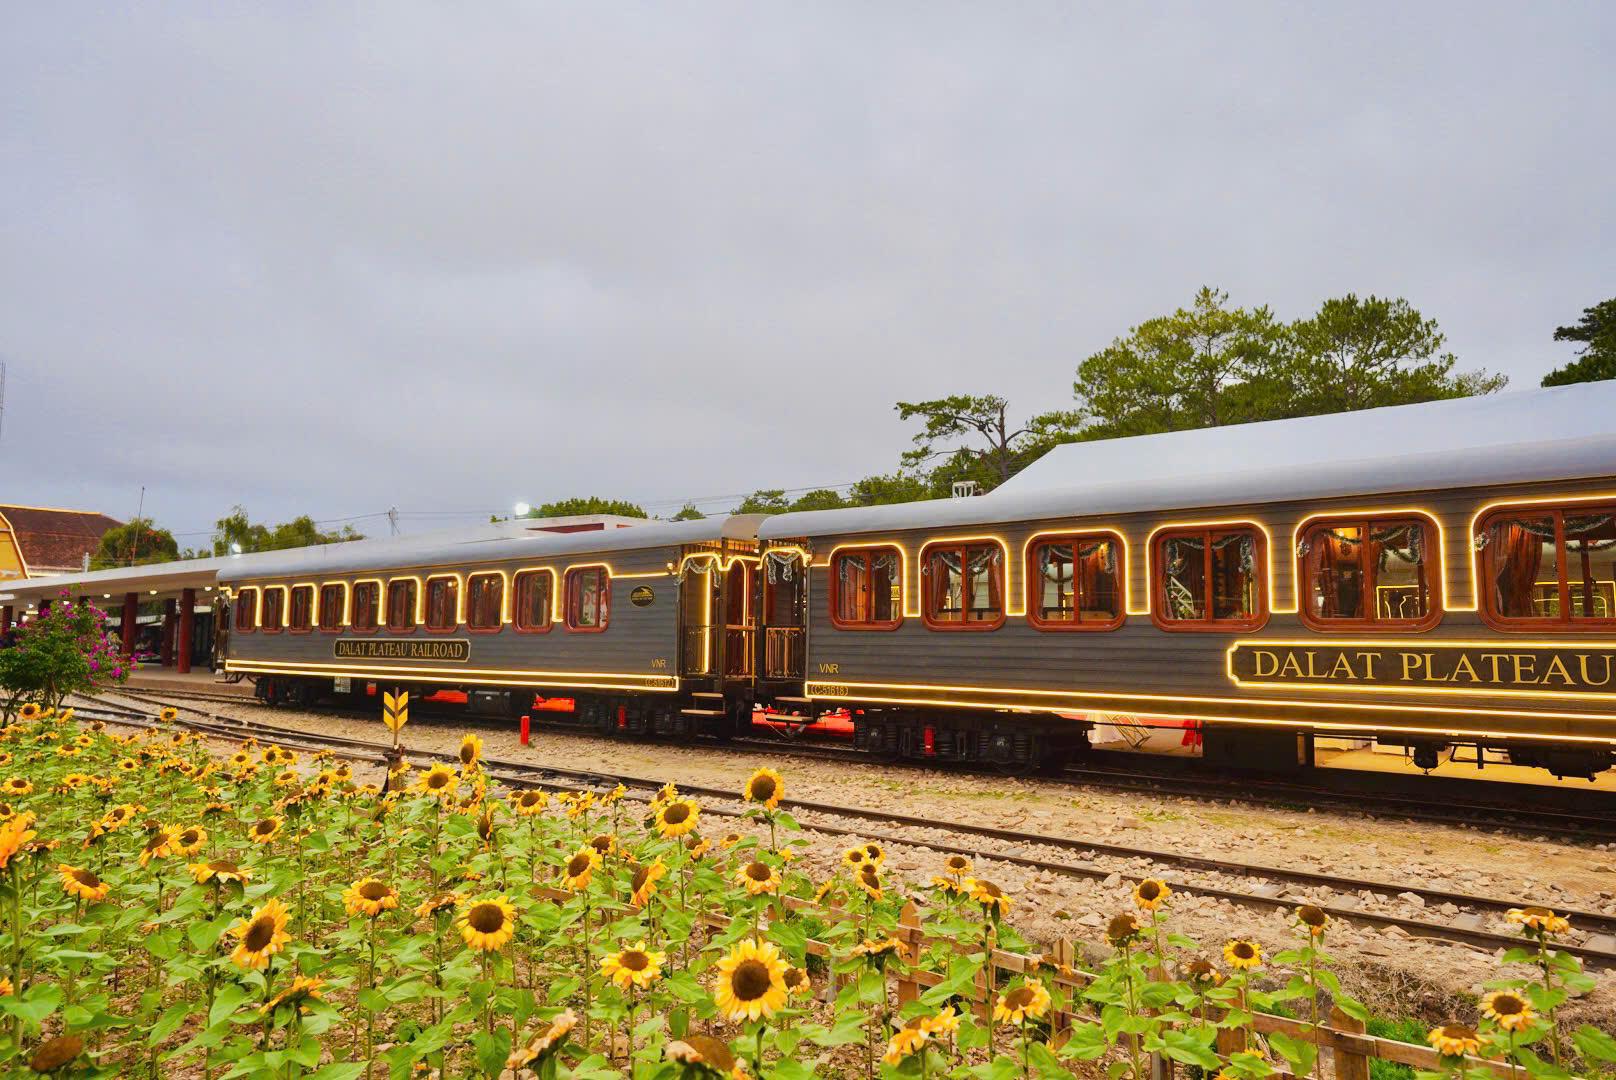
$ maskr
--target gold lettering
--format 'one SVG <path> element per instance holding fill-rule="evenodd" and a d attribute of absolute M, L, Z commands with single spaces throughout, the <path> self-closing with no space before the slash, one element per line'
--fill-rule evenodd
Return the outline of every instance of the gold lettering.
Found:
<path fill-rule="evenodd" d="M 1608 654 L 1603 655 L 1604 665 L 1604 678 L 1598 681 L 1592 679 L 1589 672 L 1589 655 L 1584 653 L 1585 654 L 1577 654 L 1581 683 L 1587 686 L 1603 686 L 1610 683 L 1612 676 L 1612 656 Z"/>
<path fill-rule="evenodd" d="M 1315 661 L 1316 655 L 1314 651 L 1309 650 L 1305 653 L 1307 661 L 1307 677 L 1312 678 L 1320 678 L 1322 674 L 1315 669 Z"/>
<path fill-rule="evenodd" d="M 1287 652 L 1278 674 L 1282 677 L 1293 674 L 1300 679 L 1304 674 L 1294 652 Z"/>
<path fill-rule="evenodd" d="M 1356 654 L 1358 658 L 1364 662 L 1366 669 L 1366 678 L 1371 681 L 1377 679 L 1377 673 L 1375 669 L 1375 665 L 1382 656 L 1379 652 L 1362 651 Z"/>
<path fill-rule="evenodd" d="M 1499 671 L 1500 662 L 1505 658 L 1505 654 L 1489 653 L 1483 653 L 1482 660 L 1489 665 L 1488 681 L 1495 683 L 1502 681 Z"/>
<path fill-rule="evenodd" d="M 1558 674 L 1563 684 L 1569 686 L 1575 684 L 1566 666 L 1558 655 L 1551 656 L 1548 669 L 1539 681 L 1546 686 L 1551 678 Z"/>
<path fill-rule="evenodd" d="M 1513 667 L 1514 676 L 1513 681 L 1517 685 L 1525 682 L 1536 681 L 1536 657 L 1527 653 L 1511 653 L 1510 657 Z"/>
<path fill-rule="evenodd" d="M 1467 675 L 1467 681 L 1474 683 L 1479 681 L 1479 675 L 1470 661 L 1468 654 L 1460 651 L 1449 681 L 1459 681 L 1461 675 Z"/>
<path fill-rule="evenodd" d="M 1345 653 L 1340 653 L 1328 676 L 1333 679 L 1343 675 L 1347 679 L 1355 681 L 1358 677 L 1351 666 Z"/>
<path fill-rule="evenodd" d="M 1436 667 L 1435 653 L 1431 652 L 1424 653 L 1427 674 L 1426 681 L 1430 681 L 1439 682 L 1448 681 L 1446 677 L 1437 674 Z"/>
<path fill-rule="evenodd" d="M 1401 681 L 1412 681 L 1414 671 L 1426 662 L 1420 654 L 1404 652 L 1400 654 L 1402 664 Z"/>
<path fill-rule="evenodd" d="M 1268 650 L 1253 650 L 1253 677 L 1264 678 L 1275 675 L 1279 669 L 1279 660 L 1277 654 Z M 1265 669 L 1265 659 L 1269 662 L 1270 666 Z"/>

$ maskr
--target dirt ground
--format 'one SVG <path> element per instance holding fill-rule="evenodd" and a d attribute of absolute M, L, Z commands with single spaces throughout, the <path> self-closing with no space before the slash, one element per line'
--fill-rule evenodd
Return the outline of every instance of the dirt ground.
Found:
<path fill-rule="evenodd" d="M 1116 793 L 1056 780 L 1007 778 L 785 757 L 768 762 L 785 776 L 786 796 L 950 822 L 979 824 L 1148 849 L 1344 875 L 1397 885 L 1433 887 L 1515 901 L 1616 914 L 1616 842 L 1583 846 L 1499 832 L 1327 811 L 1295 811 L 1163 794 Z M 1378 930 L 1337 921 L 1328 940 L 1345 985 L 1382 1015 L 1436 1021 L 1454 1014 L 1470 1020 L 1484 981 L 1528 972 L 1500 970 L 1493 952 L 1472 946 L 1410 937 L 1398 928 Z M 1116 871 L 1103 879 L 1080 879 L 982 858 L 975 869 L 1015 897 L 1010 921 L 1036 946 L 1066 937 L 1091 955 L 1103 954 L 1103 927 L 1112 914 L 1129 909 L 1132 885 L 1143 876 L 1193 879 L 1189 873 L 1145 860 L 1087 860 Z M 591 769 L 737 791 L 761 760 L 755 752 L 618 741 L 536 728 L 531 746 L 521 747 L 516 733 L 478 724 L 487 757 L 572 769 Z M 1173 928 L 1201 942 L 1209 956 L 1218 956 L 1227 937 L 1250 936 L 1271 953 L 1297 942 L 1286 914 L 1180 893 L 1172 902 Z M 944 824 L 933 830 L 873 824 L 870 829 L 913 841 L 889 846 L 888 868 L 918 887 L 940 870 L 942 855 L 924 846 L 927 841 L 958 843 Z M 381 741 L 388 736 L 380 722 L 228 704 L 211 710 L 289 728 Z M 1565 1019 L 1616 1028 L 1616 974 L 1603 972 L 1597 990 L 1567 1006 Z M 452 721 L 417 719 L 404 730 L 404 744 L 422 751 L 453 752 L 462 732 Z M 814 832 L 812 815 L 802 815 L 812 846 L 803 861 L 817 881 L 834 871 L 850 838 Z M 1363 908 L 1408 914 L 1419 898 L 1359 894 Z M 1329 893 L 1294 893 L 1297 900 L 1331 901 Z M 727 820 L 704 831 L 718 835 L 738 826 Z M 1061 862 L 1083 861 L 1067 851 L 1046 856 Z M 1440 923 L 1446 913 L 1434 909 L 1423 916 Z M 1007 848 L 1011 854 L 1046 854 Z"/>

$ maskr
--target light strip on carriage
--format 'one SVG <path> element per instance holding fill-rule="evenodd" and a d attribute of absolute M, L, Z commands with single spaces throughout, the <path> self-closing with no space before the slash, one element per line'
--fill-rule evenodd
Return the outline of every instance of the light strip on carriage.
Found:
<path fill-rule="evenodd" d="M 227 659 L 226 669 L 253 672 L 315 674 L 326 676 L 356 675 L 367 678 L 379 674 L 390 677 L 395 675 L 457 677 L 457 681 L 517 681 L 525 683 L 542 684 L 559 679 L 610 679 L 639 688 L 658 691 L 677 689 L 678 677 L 674 675 L 619 672 L 557 671 L 526 669 L 376 665 L 366 667 L 314 661 L 296 661 L 282 662 L 270 660 Z M 478 676 L 475 680 L 465 679 L 469 676 Z"/>
<path fill-rule="evenodd" d="M 1231 643 L 1225 654 L 1225 672 L 1230 681 L 1239 687 L 1308 691 L 1342 691 L 1390 694 L 1416 693 L 1464 696 L 1500 696 L 1604 701 L 1616 705 L 1616 692 L 1523 690 L 1469 686 L 1462 688 L 1375 684 L 1369 685 L 1292 682 L 1282 683 L 1242 679 L 1234 672 L 1233 657 L 1238 648 L 1278 647 L 1319 649 L 1366 648 L 1432 652 L 1449 648 L 1478 649 L 1505 655 L 1520 649 L 1543 649 L 1616 650 L 1616 642 L 1538 641 L 1502 637 L 1488 641 L 1434 638 L 1408 640 L 1392 638 L 1380 639 L 1248 639 Z"/>
<path fill-rule="evenodd" d="M 1264 708 L 1286 707 L 1385 713 L 1389 703 L 1338 702 L 1220 696 L 1153 694 L 1119 691 L 1092 691 L 1012 688 L 920 683 L 887 683 L 815 680 L 805 682 L 804 695 L 823 700 L 878 700 L 860 695 L 844 693 L 816 693 L 815 688 L 823 686 L 903 691 L 907 690 L 936 693 L 974 693 L 1029 696 L 1047 699 L 1166 702 L 1216 706 L 1243 705 Z M 1441 715 L 1474 716 L 1479 710 L 1489 715 L 1582 721 L 1593 720 L 1616 720 L 1616 714 L 1508 709 L 1489 706 L 1464 708 L 1410 703 L 1395 705 L 1400 711 Z M 924 702 L 930 704 L 981 706 L 977 703 L 950 698 Z M 1016 708 L 1017 704 L 996 704 L 990 707 Z"/>
<path fill-rule="evenodd" d="M 374 626 L 362 632 L 367 633 L 385 624 L 386 583 L 380 578 L 359 578 L 350 583 L 349 600 L 343 626 L 352 627 L 352 597 L 355 585 L 370 583 L 376 586 L 372 614 Z"/>
<path fill-rule="evenodd" d="M 1474 603 L 1468 608 L 1450 606 L 1445 531 L 1434 513 L 1426 509 L 1414 507 L 1376 508 L 1314 513 L 1300 519 L 1293 529 L 1290 553 L 1292 577 L 1292 606 L 1288 609 L 1270 608 L 1275 614 L 1299 614 L 1299 601 L 1305 582 L 1300 543 L 1303 530 L 1311 523 L 1321 520 L 1341 520 L 1344 525 L 1356 519 L 1366 521 L 1372 526 L 1377 520 L 1414 516 L 1422 518 L 1433 528 L 1437 541 L 1437 564 L 1440 590 L 1439 612 L 1475 610 Z"/>

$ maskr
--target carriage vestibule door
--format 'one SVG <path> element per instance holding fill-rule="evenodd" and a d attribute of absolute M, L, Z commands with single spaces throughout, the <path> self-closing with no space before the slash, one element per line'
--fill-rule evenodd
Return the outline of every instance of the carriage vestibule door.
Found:
<path fill-rule="evenodd" d="M 801 679 L 804 675 L 808 602 L 808 568 L 793 552 L 768 552 L 763 559 L 759 574 L 762 597 L 763 668 L 762 677 L 766 679 Z"/>
<path fill-rule="evenodd" d="M 750 678 L 755 672 L 756 626 L 755 593 L 757 568 L 755 564 L 736 559 L 724 572 L 723 597 L 724 627 L 724 674 L 726 678 Z"/>

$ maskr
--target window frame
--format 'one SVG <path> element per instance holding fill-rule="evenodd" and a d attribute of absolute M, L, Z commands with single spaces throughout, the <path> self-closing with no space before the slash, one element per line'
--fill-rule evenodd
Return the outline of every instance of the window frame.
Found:
<path fill-rule="evenodd" d="M 1477 519 L 1472 536 L 1473 551 L 1476 538 L 1488 536 L 1495 519 L 1502 516 L 1549 516 L 1554 520 L 1557 584 L 1562 591 L 1560 607 L 1566 614 L 1556 618 L 1536 617 L 1524 618 L 1501 615 L 1494 610 L 1494 545 L 1489 541 L 1475 555 L 1475 582 L 1477 610 L 1484 624 L 1502 633 L 1547 632 L 1574 634 L 1616 634 L 1616 617 L 1606 619 L 1574 618 L 1570 616 L 1569 550 L 1565 536 L 1565 518 L 1568 513 L 1597 513 L 1604 509 L 1616 516 L 1616 498 L 1585 501 L 1511 503 L 1493 506 Z"/>
<path fill-rule="evenodd" d="M 532 567 L 521 569 L 510 575 L 510 626 L 514 632 L 526 634 L 541 634 L 550 632 L 556 621 L 554 616 L 556 593 L 560 585 L 557 571 L 552 567 Z M 526 606 L 520 603 L 523 579 L 545 577 L 548 581 L 545 609 L 545 622 L 541 627 L 526 626 L 520 617 Z"/>
<path fill-rule="evenodd" d="M 1293 545 L 1293 577 L 1298 619 L 1307 629 L 1324 634 L 1344 632 L 1423 633 L 1438 626 L 1445 615 L 1446 569 L 1442 564 L 1445 550 L 1440 524 L 1431 515 L 1418 511 L 1372 512 L 1364 514 L 1326 514 L 1310 516 L 1298 524 Z M 1428 546 L 1426 563 L 1426 615 L 1416 620 L 1365 618 L 1322 619 L 1312 614 L 1311 603 L 1313 585 L 1301 547 L 1316 529 L 1338 526 L 1361 526 L 1367 536 L 1375 526 L 1417 523 L 1424 527 Z M 1371 610 L 1372 594 L 1363 596 L 1364 610 Z M 1369 574 L 1361 572 L 1364 579 L 1360 589 L 1370 589 Z"/>
<path fill-rule="evenodd" d="M 384 625 L 386 584 L 381 578 L 359 579 L 348 584 L 347 619 L 344 629 L 350 633 L 365 634 L 375 633 Z M 375 587 L 376 595 L 372 611 L 375 622 L 369 626 L 361 626 L 354 622 L 355 595 L 361 585 L 371 585 Z"/>
<path fill-rule="evenodd" d="M 604 564 L 589 564 L 568 568 L 565 575 L 564 620 L 567 631 L 574 633 L 600 633 L 605 631 L 609 625 L 611 616 L 612 575 L 609 567 Z M 596 626 L 580 626 L 574 622 L 575 598 L 581 602 L 581 592 L 578 582 L 583 574 L 592 571 L 599 571 L 603 580 L 603 601 L 600 618 Z"/>
<path fill-rule="evenodd" d="M 312 583 L 299 583 L 291 586 L 287 597 L 286 624 L 288 632 L 292 634 L 307 634 L 314 631 L 317 621 L 318 587 Z M 307 624 L 300 626 L 293 621 L 294 600 L 297 594 L 306 590 L 308 595 Z"/>
<path fill-rule="evenodd" d="M 1109 632 L 1120 628 L 1127 620 L 1128 577 L 1129 573 L 1127 542 L 1118 531 L 1101 529 L 1033 534 L 1027 541 L 1024 565 L 1025 592 L 1024 607 L 1027 623 L 1040 632 Z M 1037 556 L 1040 547 L 1050 544 L 1072 544 L 1075 554 L 1078 543 L 1099 540 L 1113 543 L 1118 553 L 1118 614 L 1105 622 L 1049 620 L 1039 614 Z"/>
<path fill-rule="evenodd" d="M 1169 524 L 1154 529 L 1149 539 L 1151 608 L 1151 620 L 1160 630 L 1177 633 L 1251 633 L 1265 627 L 1271 615 L 1271 598 L 1268 594 L 1269 551 L 1265 529 L 1255 521 L 1236 521 L 1211 525 Z M 1236 533 L 1248 533 L 1255 539 L 1256 613 L 1247 619 L 1216 619 L 1210 615 L 1213 605 L 1211 561 L 1213 539 Z M 1206 606 L 1209 616 L 1199 620 L 1168 619 L 1162 614 L 1166 609 L 1165 559 L 1162 552 L 1167 541 L 1187 536 L 1200 536 L 1206 539 L 1205 580 L 1207 584 Z"/>
<path fill-rule="evenodd" d="M 289 615 L 289 596 L 288 587 L 284 585 L 270 585 L 261 587 L 258 613 L 259 631 L 263 633 L 280 633 L 285 629 Z M 264 621 L 264 613 L 267 607 L 268 593 L 277 590 L 280 594 L 280 606 L 279 617 L 271 624 Z"/>
<path fill-rule="evenodd" d="M 261 594 L 259 587 L 248 586 L 237 590 L 232 601 L 236 606 L 232 613 L 232 633 L 252 633 L 256 631 L 260 615 L 259 598 Z M 244 602 L 250 592 L 251 608 L 243 626 L 244 610 L 241 606 Z"/>
<path fill-rule="evenodd" d="M 830 621 L 838 630 L 888 632 L 898 630 L 904 622 L 907 596 L 907 553 L 898 544 L 887 544 L 853 545 L 833 550 L 827 560 L 828 586 L 826 590 Z M 877 621 L 847 621 L 839 617 L 840 577 L 837 568 L 839 559 L 860 554 L 864 555 L 867 573 L 872 569 L 875 554 L 892 551 L 898 555 L 898 594 L 892 619 Z"/>
<path fill-rule="evenodd" d="M 509 574 L 502 570 L 468 572 L 462 586 L 464 593 L 461 602 L 464 609 L 464 623 L 468 633 L 491 634 L 500 632 L 508 621 L 510 590 Z M 493 578 L 499 582 L 500 591 L 495 620 L 491 626 L 473 623 L 473 595 L 475 583 L 483 578 Z"/>
<path fill-rule="evenodd" d="M 440 573 L 427 576 L 421 584 L 418 610 L 421 615 L 420 624 L 428 633 L 445 634 L 457 632 L 462 622 L 462 607 L 464 600 L 464 583 L 459 573 Z M 431 589 L 433 582 L 451 580 L 454 584 L 454 609 L 450 623 L 446 625 L 436 625 L 432 624 Z"/>
<path fill-rule="evenodd" d="M 314 626 L 322 633 L 340 633 L 346 625 L 348 614 L 348 586 L 346 582 L 327 582 L 319 585 L 316 590 L 314 602 Z M 325 625 L 324 616 L 326 591 L 330 589 L 341 590 L 336 623 L 332 626 Z"/>
<path fill-rule="evenodd" d="M 992 632 L 1005 624 L 1008 609 L 1009 557 L 1006 545 L 994 539 L 944 540 L 925 542 L 918 554 L 918 572 L 920 580 L 920 609 L 923 624 L 930 630 L 944 632 Z M 937 618 L 932 607 L 935 596 L 930 580 L 931 557 L 939 551 L 955 551 L 961 555 L 962 591 L 961 602 L 967 605 L 970 582 L 965 577 L 965 552 L 975 548 L 988 548 L 998 557 L 997 579 L 998 615 L 994 620 L 973 620 L 963 617 L 957 622 Z M 990 598 L 992 595 L 994 570 L 990 569 Z M 962 617 L 969 609 L 962 608 Z"/>
<path fill-rule="evenodd" d="M 416 632 L 421 623 L 421 607 L 423 586 L 420 578 L 413 575 L 388 578 L 385 594 L 381 624 L 392 634 L 410 634 Z M 393 588 L 400 585 L 414 587 L 415 593 L 408 606 L 411 621 L 408 626 L 394 626 L 391 617 L 393 607 L 391 597 Z"/>

